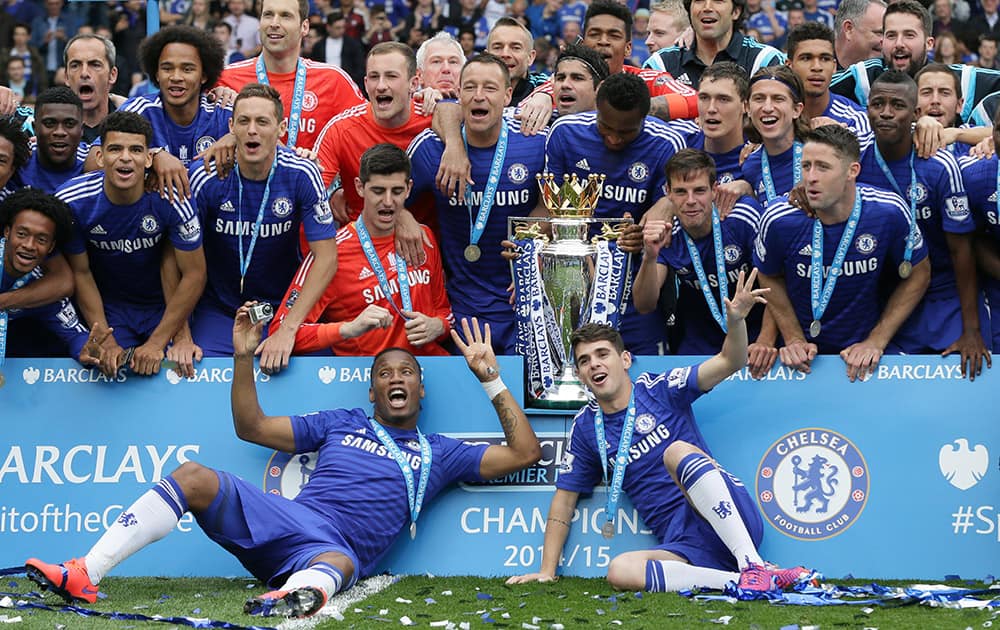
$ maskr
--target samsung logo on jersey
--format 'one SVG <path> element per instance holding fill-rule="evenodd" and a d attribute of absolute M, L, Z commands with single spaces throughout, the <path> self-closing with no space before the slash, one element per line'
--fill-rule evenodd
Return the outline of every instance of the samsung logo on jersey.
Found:
<path fill-rule="evenodd" d="M 228 221 L 217 217 L 215 231 L 220 234 L 238 236 L 250 236 L 253 232 L 254 222 L 246 221 Z M 261 223 L 258 237 L 265 238 L 279 236 L 288 232 L 292 229 L 293 222 L 290 220 L 279 223 Z"/>
<path fill-rule="evenodd" d="M 845 261 L 841 270 L 840 276 L 854 276 L 874 272 L 878 269 L 878 257 L 871 257 L 866 259 Z M 810 277 L 811 264 L 796 263 L 796 274 L 800 277 L 805 278 Z M 824 266 L 824 277 L 828 277 L 830 270 L 830 266 Z"/>
<path fill-rule="evenodd" d="M 700 289 L 700 285 L 696 277 L 691 275 L 691 270 L 685 266 L 677 270 L 678 275 L 687 276 L 681 279 L 686 284 L 695 289 Z M 747 263 L 738 268 L 727 271 L 726 275 L 728 279 L 729 283 L 737 283 L 740 271 L 749 271 L 750 265 Z M 716 274 L 710 273 L 707 276 L 708 283 L 713 288 L 718 288 L 718 278 Z"/>
<path fill-rule="evenodd" d="M 647 196 L 647 191 L 644 189 L 638 189 L 631 187 L 605 184 L 603 188 L 603 197 L 609 200 L 630 203 L 645 203 Z"/>
<path fill-rule="evenodd" d="M 192 444 L 159 446 L 152 444 L 127 446 L 123 452 L 110 451 L 108 445 L 77 444 L 67 448 L 51 445 L 40 445 L 33 447 L 12 446 L 6 451 L 0 471 L 0 484 L 13 482 L 15 478 L 19 484 L 34 484 L 51 483 L 56 485 L 94 483 L 119 483 L 123 478 L 140 483 L 156 482 L 162 479 L 165 466 L 171 459 L 179 465 L 189 461 L 190 457 L 199 453 L 200 446 Z"/>
<path fill-rule="evenodd" d="M 410 286 L 419 285 L 426 285 L 430 283 L 430 272 L 426 269 L 418 269 L 407 272 Z M 371 304 L 386 297 L 380 285 L 363 290 L 363 296 L 365 300 L 366 304 Z M 393 295 L 399 293 L 397 278 L 392 278 L 388 280 L 390 290 Z"/>
<path fill-rule="evenodd" d="M 162 237 L 162 233 L 155 236 L 132 239 L 102 240 L 91 240 L 90 242 L 96 249 L 108 251 L 120 251 L 124 253 L 131 253 L 145 249 L 150 249 L 157 246 Z"/>
<path fill-rule="evenodd" d="M 379 457 L 385 457 L 394 461 L 394 457 L 382 443 L 378 439 L 374 439 L 355 433 L 351 433 L 343 437 L 340 443 L 344 446 L 364 451 L 368 453 L 374 454 Z M 421 463 L 421 456 L 419 452 L 414 453 L 404 448 L 399 450 L 413 470 L 419 470 Z"/>
<path fill-rule="evenodd" d="M 524 188 L 513 190 L 499 190 L 495 193 L 494 202 L 494 206 L 510 206 L 530 203 L 530 188 Z M 468 194 L 469 198 L 469 205 L 476 207 L 480 206 L 482 202 L 483 191 L 473 191 Z M 463 197 L 460 201 L 457 196 L 454 196 L 449 199 L 450 206 L 466 206 L 466 201 Z"/>

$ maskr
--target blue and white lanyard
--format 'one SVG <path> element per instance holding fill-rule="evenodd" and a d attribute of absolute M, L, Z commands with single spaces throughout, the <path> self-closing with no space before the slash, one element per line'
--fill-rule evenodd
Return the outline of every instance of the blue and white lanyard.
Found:
<path fill-rule="evenodd" d="M 421 461 L 419 485 L 415 488 L 413 471 L 409 463 L 398 446 L 382 425 L 370 416 L 369 421 L 378 438 L 396 461 L 403 475 L 406 487 L 411 523 L 410 529 L 411 537 L 415 537 L 417 521 L 421 510 L 427 487 L 432 463 L 432 452 L 428 441 L 418 428 L 416 431 L 420 445 Z"/>
<path fill-rule="evenodd" d="M 472 194 L 471 187 L 466 187 L 465 202 L 468 209 L 470 221 L 470 245 L 477 245 L 485 229 L 495 198 L 505 158 L 508 142 L 508 127 L 505 121 L 501 118 L 501 127 L 498 139 L 494 149 L 494 153 L 489 173 L 478 212 L 474 220 L 472 215 L 473 211 Z M 467 155 L 469 150 L 465 126 L 463 125 L 461 131 Z"/>
<path fill-rule="evenodd" d="M 355 227 L 361 246 L 366 258 L 376 277 L 380 287 L 386 299 L 392 307 L 401 317 L 406 318 L 403 311 L 412 312 L 412 306 L 407 268 L 405 261 L 402 257 L 394 255 L 396 263 L 397 281 L 403 307 L 401 312 L 392 298 L 391 289 L 384 266 L 383 266 L 362 218 L 360 217 L 355 222 Z"/>
<path fill-rule="evenodd" d="M 235 167 L 235 174 L 238 186 L 238 204 L 237 208 L 239 229 L 239 253 L 240 275 L 240 294 L 243 295 L 245 277 L 249 268 L 262 223 L 266 206 L 269 196 L 270 185 L 276 169 L 277 155 L 275 154 L 270 169 L 251 236 L 251 240 L 246 252 L 244 253 L 242 208 L 243 194 L 243 185 L 238 163 Z"/>
<path fill-rule="evenodd" d="M 910 185 L 906 193 L 902 190 L 879 150 L 877 144 L 873 144 L 876 161 L 878 165 L 894 190 L 900 197 L 909 199 L 910 219 L 909 232 L 906 243 L 903 260 L 908 263 L 912 260 L 912 253 L 916 239 L 917 227 L 917 182 L 914 165 L 915 151 L 911 149 L 909 155 Z"/>
<path fill-rule="evenodd" d="M 612 522 L 617 511 L 625 472 L 629 459 L 629 450 L 634 430 L 636 413 L 634 385 L 630 397 L 615 460 L 614 472 L 609 487 L 608 480 L 606 458 L 608 451 L 608 445 L 605 435 L 603 410 L 598 406 L 594 419 L 595 434 L 602 467 L 603 480 L 608 489 L 606 508 L 606 522 Z"/>
<path fill-rule="evenodd" d="M 859 220 L 861 208 L 861 192 L 856 188 L 854 205 L 835 253 L 827 280 L 823 282 L 823 254 L 824 232 L 823 224 L 817 217 L 814 221 L 812 241 L 811 276 L 811 301 L 813 320 L 820 321 L 829 303 L 838 278 L 841 274 L 844 261 L 855 232 Z"/>
<path fill-rule="evenodd" d="M 764 184 L 768 204 L 779 196 L 776 191 L 770 168 L 769 159 L 766 147 L 761 147 L 761 158 L 762 180 Z M 801 180 L 801 167 L 802 152 L 803 144 L 796 139 L 793 143 L 793 186 Z"/>
<path fill-rule="evenodd" d="M 299 129 L 304 98 L 307 68 L 303 59 L 299 58 L 297 66 L 287 132 L 288 136 L 286 145 L 290 148 L 295 147 Z M 264 85 L 270 85 L 267 72 L 262 55 L 259 55 L 256 64 L 256 74 L 258 82 Z"/>
<path fill-rule="evenodd" d="M 712 231 L 720 302 L 716 303 L 695 242 L 687 232 L 682 230 L 691 260 L 699 285 L 713 317 L 723 331 L 728 333 L 724 308 L 725 300 L 728 296 L 728 279 L 726 270 L 721 225 L 717 208 L 713 203 L 712 210 Z"/>
<path fill-rule="evenodd" d="M 9 315 L 7 309 L 0 309 L 0 367 L 2 367 L 5 361 L 6 344 Z M 13 291 L 22 287 L 30 281 L 32 277 L 31 271 L 16 280 L 8 290 Z M 0 285 L 2 285 L 3 277 L 3 268 L 6 243 L 6 239 L 0 237 Z"/>

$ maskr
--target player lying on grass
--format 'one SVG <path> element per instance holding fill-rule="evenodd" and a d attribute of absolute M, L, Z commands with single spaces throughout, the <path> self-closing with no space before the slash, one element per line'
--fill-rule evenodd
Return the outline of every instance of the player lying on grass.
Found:
<path fill-rule="evenodd" d="M 378 354 L 372 363 L 370 395 L 374 413 L 359 408 L 326 410 L 301 416 L 268 416 L 260 409 L 254 379 L 254 351 L 259 343 L 262 323 L 250 324 L 247 303 L 238 309 L 232 334 L 235 351 L 231 406 L 237 435 L 244 440 L 289 453 L 319 451 L 319 459 L 309 482 L 294 500 L 269 494 L 231 474 L 187 461 L 126 509 L 84 557 L 56 565 L 31 558 L 25 563 L 29 578 L 69 600 L 96 601 L 99 582 L 111 569 L 133 553 L 171 532 L 184 512 L 191 511 L 208 536 L 238 558 L 251 574 L 276 589 L 248 600 L 243 611 L 256 615 L 309 616 L 319 611 L 330 596 L 372 573 L 377 563 L 408 524 L 414 536 L 422 502 L 429 501 L 454 481 L 480 481 L 502 476 L 536 463 L 541 457 L 540 445 L 522 409 L 500 379 L 488 327 L 481 331 L 477 319 L 462 321 L 464 336 L 452 331 L 453 339 L 491 399 L 505 434 L 506 445 L 471 445 L 437 434 L 424 435 L 417 426 L 424 391 L 419 363 L 411 353 L 393 347 Z"/>

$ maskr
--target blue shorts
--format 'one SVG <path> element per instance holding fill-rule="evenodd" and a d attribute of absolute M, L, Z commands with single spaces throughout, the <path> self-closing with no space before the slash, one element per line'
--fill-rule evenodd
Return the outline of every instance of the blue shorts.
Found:
<path fill-rule="evenodd" d="M 939 296 L 926 296 L 917 306 L 895 335 L 886 350 L 886 354 L 929 354 L 942 352 L 961 336 L 963 328 L 960 302 L 957 292 L 951 291 Z M 990 319 L 980 293 L 978 304 L 981 333 L 985 342 L 989 345 L 990 333 Z"/>
<path fill-rule="evenodd" d="M 495 315 L 471 314 L 461 313 L 453 308 L 454 326 L 458 332 L 462 332 L 461 322 L 463 317 L 468 319 L 471 327 L 471 317 L 476 317 L 481 327 L 485 323 L 489 323 L 491 332 L 492 345 L 495 353 L 501 355 L 516 356 L 515 344 L 516 332 L 516 325 L 513 311 L 506 317 L 499 317 Z M 453 354 L 462 354 L 457 349 L 453 349 Z"/>
<path fill-rule="evenodd" d="M 104 302 L 104 309 L 108 324 L 114 330 L 113 335 L 118 344 L 123 348 L 136 347 L 146 342 L 151 334 L 159 324 L 164 314 L 165 305 L 157 305 L 141 306 Z"/>
<path fill-rule="evenodd" d="M 236 311 L 226 312 L 220 307 L 209 303 L 203 299 L 196 308 L 192 317 L 191 331 L 194 342 L 202 348 L 205 357 L 230 357 L 233 353 L 232 339 L 233 335 L 233 327 Z"/>
<path fill-rule="evenodd" d="M 290 573 L 307 568 L 316 556 L 329 552 L 341 553 L 351 560 L 355 568 L 351 576 L 347 576 L 343 588 L 347 589 L 356 582 L 360 564 L 354 552 L 331 520 L 307 507 L 276 494 L 265 493 L 259 488 L 232 474 L 216 470 L 220 486 L 218 495 L 204 512 L 196 515 L 198 524 L 209 537 L 235 556 L 250 573 L 271 587 L 278 588 Z"/>
<path fill-rule="evenodd" d="M 729 571 L 738 571 L 737 560 L 708 523 L 690 503 L 685 502 L 684 506 L 674 522 L 679 524 L 671 528 L 680 531 L 672 536 L 668 535 L 665 540 L 653 549 L 668 551 L 683 557 L 692 565 Z M 763 525 L 760 512 L 743 483 L 737 478 L 724 470 L 719 469 L 736 505 L 737 511 L 744 523 L 755 546 L 759 548 L 763 535 Z"/>
<path fill-rule="evenodd" d="M 991 336 L 992 340 L 983 337 L 994 353 L 1000 353 L 1000 286 L 987 286 L 985 291 L 990 319 Z"/>

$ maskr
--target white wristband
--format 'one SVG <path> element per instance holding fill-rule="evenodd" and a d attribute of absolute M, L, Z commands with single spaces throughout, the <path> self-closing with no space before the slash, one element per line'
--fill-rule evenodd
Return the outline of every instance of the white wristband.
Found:
<path fill-rule="evenodd" d="M 481 384 L 484 390 L 491 401 L 502 392 L 508 389 L 500 377 L 487 382 L 482 382 Z"/>

